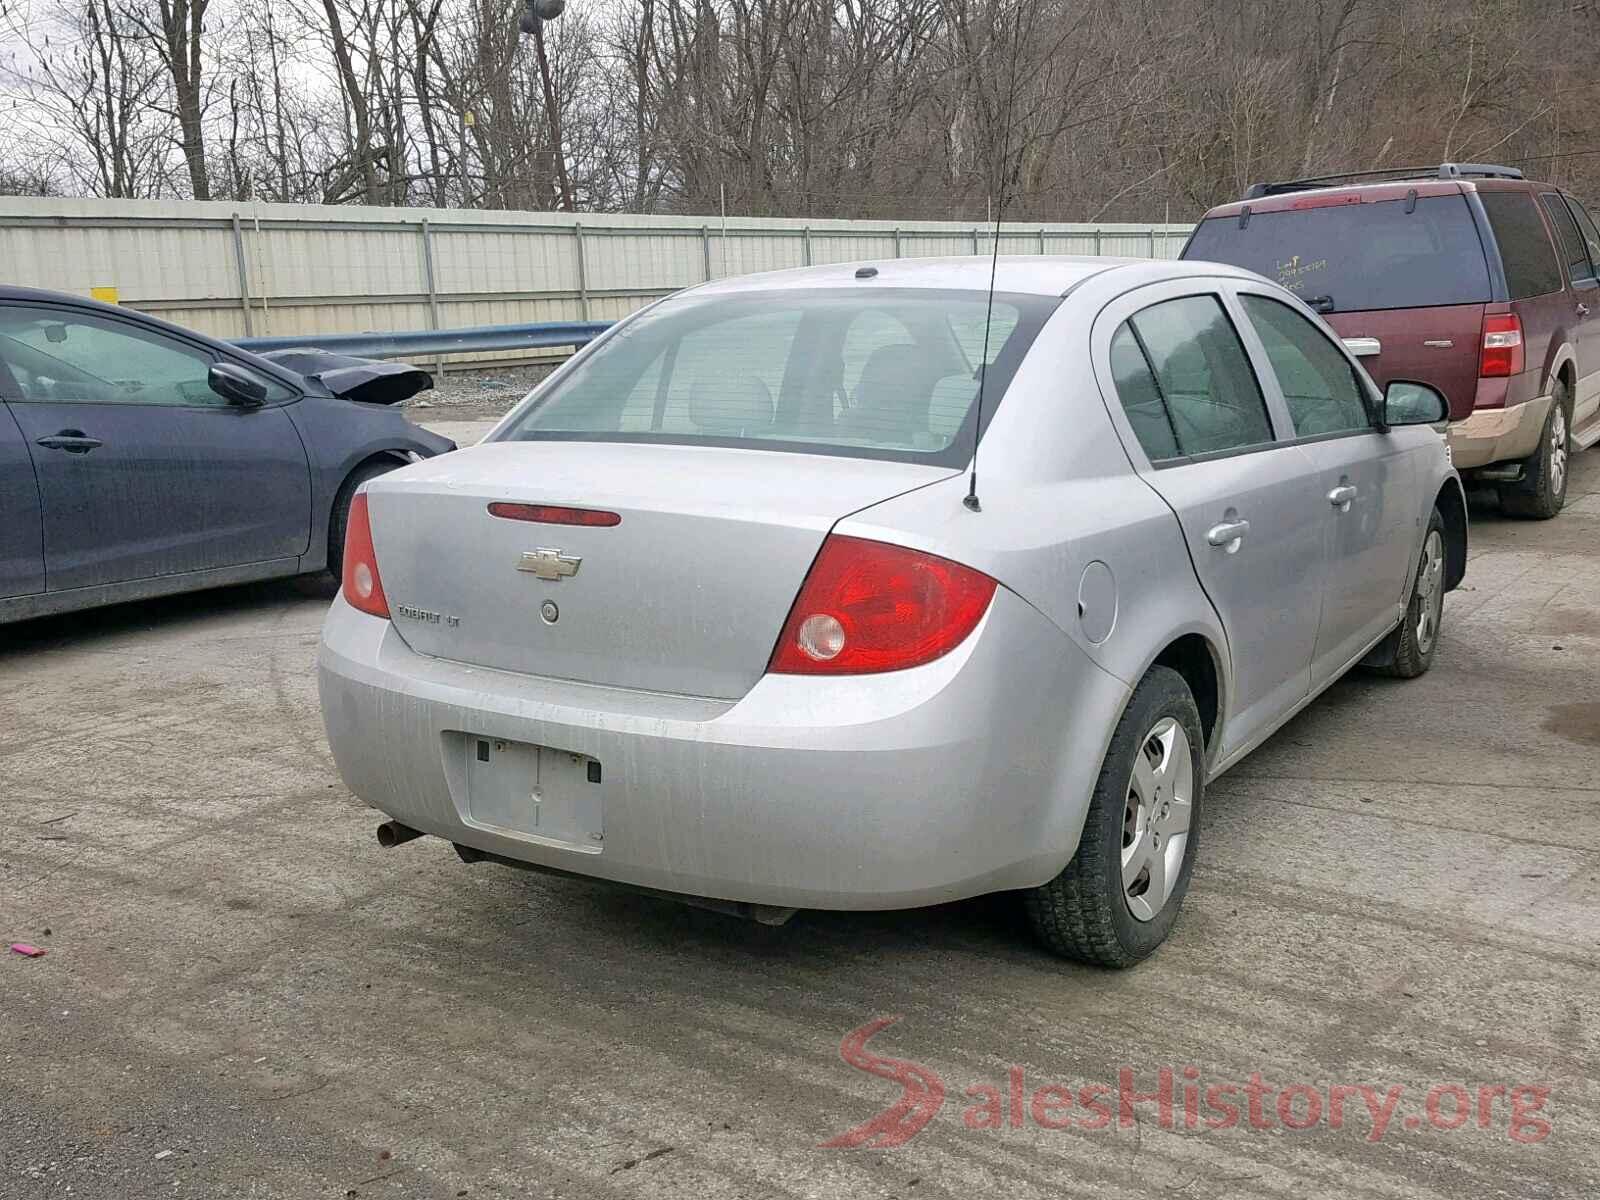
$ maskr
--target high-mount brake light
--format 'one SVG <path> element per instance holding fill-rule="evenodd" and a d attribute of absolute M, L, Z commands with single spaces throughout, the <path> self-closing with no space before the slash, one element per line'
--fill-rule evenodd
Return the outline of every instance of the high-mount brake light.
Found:
<path fill-rule="evenodd" d="M 594 527 L 611 527 L 620 524 L 621 516 L 614 512 L 571 507 L 507 502 L 491 502 L 488 506 L 488 513 L 499 518 L 537 523 Z"/>

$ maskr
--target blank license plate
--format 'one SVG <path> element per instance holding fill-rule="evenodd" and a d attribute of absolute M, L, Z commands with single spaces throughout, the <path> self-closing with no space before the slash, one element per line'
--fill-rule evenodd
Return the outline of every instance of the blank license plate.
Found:
<path fill-rule="evenodd" d="M 562 750 L 466 734 L 462 738 L 465 758 L 469 814 L 476 823 L 566 843 L 577 849 L 599 851 L 603 840 L 601 766 L 597 760 Z"/>

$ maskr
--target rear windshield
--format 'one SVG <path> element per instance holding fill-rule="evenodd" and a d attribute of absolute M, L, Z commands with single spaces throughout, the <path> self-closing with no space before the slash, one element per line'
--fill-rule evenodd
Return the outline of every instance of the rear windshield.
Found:
<path fill-rule="evenodd" d="M 705 297 L 690 294 L 665 300 L 604 340 L 568 373 L 534 395 L 497 440 L 593 440 L 748 446 L 960 466 L 969 459 L 974 442 L 979 365 L 983 358 L 988 297 L 985 292 L 864 288 L 797 290 Z M 1001 293 L 994 297 L 982 417 L 985 427 L 1057 298 Z"/>
<path fill-rule="evenodd" d="M 1238 216 L 1209 218 L 1201 222 L 1183 255 L 1185 259 L 1214 261 L 1242 267 L 1274 280 L 1323 312 L 1405 308 L 1486 302 L 1491 298 L 1489 273 L 1482 245 L 1464 195 L 1420 197 L 1409 214 L 1405 199 L 1251 214 L 1243 229 Z"/>

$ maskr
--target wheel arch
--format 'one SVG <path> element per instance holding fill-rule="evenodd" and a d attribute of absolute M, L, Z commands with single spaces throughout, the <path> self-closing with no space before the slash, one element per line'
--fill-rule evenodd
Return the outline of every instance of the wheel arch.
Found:
<path fill-rule="evenodd" d="M 1435 498 L 1434 507 L 1439 511 L 1445 527 L 1446 561 L 1445 591 L 1454 590 L 1462 581 L 1466 573 L 1468 546 L 1468 513 L 1463 487 L 1458 479 L 1450 478 L 1441 486 Z"/>
<path fill-rule="evenodd" d="M 394 469 L 410 464 L 413 460 L 409 452 L 400 448 L 383 448 L 369 453 L 346 467 L 337 487 L 333 490 L 323 522 L 324 536 L 324 563 L 333 563 L 337 557 L 333 543 L 337 524 L 334 519 L 335 513 L 351 484 L 363 472 L 372 466 Z"/>
<path fill-rule="evenodd" d="M 1570 397 L 1575 396 L 1577 379 L 1576 370 L 1576 352 L 1570 341 L 1563 341 L 1553 355 L 1547 375 L 1546 392 L 1552 394 L 1557 381 L 1565 382 Z"/>
<path fill-rule="evenodd" d="M 1184 680 L 1194 698 L 1200 717 L 1206 745 L 1206 761 L 1212 761 L 1219 746 L 1227 699 L 1225 660 L 1217 645 L 1203 632 L 1192 630 L 1173 636 L 1151 660 L 1140 676 L 1141 680 L 1151 667 L 1162 666 L 1176 671 Z"/>

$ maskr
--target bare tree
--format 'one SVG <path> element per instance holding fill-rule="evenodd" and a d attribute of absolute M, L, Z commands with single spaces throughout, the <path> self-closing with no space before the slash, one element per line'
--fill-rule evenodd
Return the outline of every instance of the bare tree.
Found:
<path fill-rule="evenodd" d="M 204 74 L 204 19 L 211 0 L 157 0 L 154 15 L 145 1 L 123 2 L 119 7 L 119 19 L 127 29 L 136 31 L 151 43 L 169 78 L 193 199 L 204 200 L 212 198 L 206 160 Z M 237 111 L 230 105 L 236 124 Z"/>

